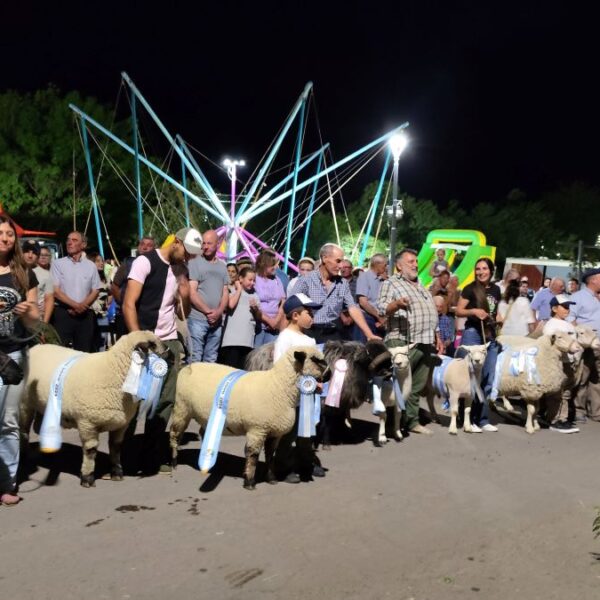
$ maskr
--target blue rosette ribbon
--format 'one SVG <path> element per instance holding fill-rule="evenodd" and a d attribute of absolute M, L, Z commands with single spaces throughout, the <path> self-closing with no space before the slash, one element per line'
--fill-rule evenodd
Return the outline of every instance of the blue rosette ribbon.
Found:
<path fill-rule="evenodd" d="M 316 402 L 317 398 L 315 394 L 317 386 L 317 382 L 315 378 L 311 376 L 301 376 L 297 382 L 297 386 L 300 391 L 299 418 L 298 419 L 298 437 L 309 438 L 316 435 Z M 319 411 L 320 409 L 320 400 L 319 402 Z"/>

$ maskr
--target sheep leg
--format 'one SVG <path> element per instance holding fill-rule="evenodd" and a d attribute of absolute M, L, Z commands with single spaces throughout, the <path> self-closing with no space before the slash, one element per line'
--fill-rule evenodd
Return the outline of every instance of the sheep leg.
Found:
<path fill-rule="evenodd" d="M 403 437 L 401 430 L 400 424 L 401 416 L 401 412 L 397 406 L 393 406 L 393 414 L 394 438 L 396 442 L 402 441 Z"/>
<path fill-rule="evenodd" d="M 454 392 L 449 395 L 450 412 L 451 418 L 448 433 L 456 436 L 458 432 L 457 427 L 457 420 L 459 408 L 459 395 Z M 465 426 L 466 426 L 468 417 L 465 420 Z M 469 420 L 469 429 L 470 427 L 470 418 Z M 470 409 L 470 402 L 469 404 L 469 411 Z"/>
<path fill-rule="evenodd" d="M 125 427 L 119 430 L 109 432 L 109 455 L 111 467 L 111 481 L 123 481 L 123 469 L 121 463 L 121 450 L 127 427 Z"/>
<path fill-rule="evenodd" d="M 270 484 L 277 484 L 277 479 L 274 473 L 274 457 L 276 449 L 279 444 L 280 438 L 267 438 L 264 443 L 266 467 L 267 467 L 266 481 Z"/>
<path fill-rule="evenodd" d="M 90 425 L 85 425 L 79 424 L 79 432 L 82 444 L 83 456 L 81 471 L 80 482 L 81 486 L 86 488 L 95 487 L 95 478 L 94 474 L 95 466 L 95 462 L 99 440 L 99 433 Z"/>
<path fill-rule="evenodd" d="M 262 438 L 248 436 L 245 448 L 245 453 L 246 461 L 244 475 L 244 482 L 243 487 L 248 490 L 254 490 L 256 483 L 255 477 L 258 458 L 263 445 L 264 439 Z"/>
<path fill-rule="evenodd" d="M 173 411 L 169 437 L 172 459 L 172 469 L 176 468 L 177 464 L 178 446 L 180 438 L 187 428 L 190 422 L 192 415 L 190 408 L 185 402 L 176 400 Z"/>
<path fill-rule="evenodd" d="M 19 417 L 21 448 L 22 453 L 28 449 L 29 436 L 30 430 L 35 417 L 35 410 L 27 404 L 28 400 L 25 396 L 22 400 L 19 407 L 20 412 Z"/>
<path fill-rule="evenodd" d="M 526 400 L 527 408 L 527 418 L 525 427 L 528 434 L 534 434 L 535 430 L 533 423 L 534 416 L 536 411 L 536 406 L 534 401 L 530 400 Z"/>
<path fill-rule="evenodd" d="M 504 411 L 505 410 L 508 411 L 514 411 L 514 408 L 507 397 L 503 396 L 502 398 Z"/>
<path fill-rule="evenodd" d="M 379 423 L 377 440 L 375 446 L 380 447 L 387 443 L 386 428 L 387 413 L 379 413 L 378 418 L 379 416 Z"/>
<path fill-rule="evenodd" d="M 471 412 L 471 403 L 467 403 L 465 400 L 464 413 L 464 417 L 463 430 L 468 433 L 472 433 L 472 428 L 470 416 Z"/>

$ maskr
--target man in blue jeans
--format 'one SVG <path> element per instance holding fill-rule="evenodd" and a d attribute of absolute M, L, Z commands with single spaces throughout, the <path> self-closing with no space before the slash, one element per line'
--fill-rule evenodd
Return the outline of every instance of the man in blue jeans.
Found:
<path fill-rule="evenodd" d="M 202 255 L 191 260 L 188 265 L 189 269 L 191 312 L 188 318 L 188 325 L 192 346 L 191 362 L 216 362 L 222 334 L 223 315 L 228 304 L 229 296 L 228 288 L 229 278 L 225 262 L 217 258 L 218 237 L 215 231 L 209 230 L 202 235 Z"/>

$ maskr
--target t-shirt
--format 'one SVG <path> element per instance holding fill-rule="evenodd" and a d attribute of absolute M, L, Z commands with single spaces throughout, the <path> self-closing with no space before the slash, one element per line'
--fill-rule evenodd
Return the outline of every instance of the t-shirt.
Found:
<path fill-rule="evenodd" d="M 543 328 L 543 335 L 552 335 L 563 332 L 571 335 L 576 336 L 576 332 L 575 328 L 573 324 L 565 320 L 555 317 L 551 317 L 545 324 Z"/>
<path fill-rule="evenodd" d="M 53 261 L 51 267 L 51 273 L 55 287 L 59 288 L 70 298 L 76 302 L 81 302 L 89 295 L 92 290 L 97 290 L 101 288 L 101 284 L 96 265 L 88 259 L 82 256 L 79 260 L 75 261 L 71 257 L 67 256 Z"/>
<path fill-rule="evenodd" d="M 26 346 L 27 342 L 19 342 L 9 338 L 24 338 L 29 335 L 22 322 L 13 312 L 14 308 L 17 304 L 26 300 L 25 295 L 20 293 L 14 284 L 11 272 L 0 275 L 0 350 L 6 353 L 14 352 L 19 350 Z M 35 274 L 32 270 L 28 269 L 28 291 L 37 286 L 38 282 Z"/>
<path fill-rule="evenodd" d="M 274 317 L 277 315 L 280 303 L 286 297 L 283 285 L 278 277 L 269 278 L 256 275 L 255 289 L 261 301 L 261 309 L 264 314 L 270 317 Z"/>
<path fill-rule="evenodd" d="M 275 363 L 289 348 L 303 346 L 316 346 L 316 340 L 304 334 L 299 333 L 292 330 L 288 327 L 281 332 L 275 342 L 273 354 L 273 359 Z"/>
<path fill-rule="evenodd" d="M 212 309 L 218 308 L 221 302 L 223 295 L 224 287 L 228 285 L 230 281 L 225 262 L 219 259 L 212 261 L 208 261 L 202 256 L 198 256 L 189 262 L 189 277 L 190 281 L 197 281 L 198 285 L 197 290 L 200 297 L 207 306 Z M 188 318 L 200 320 L 207 320 L 206 315 L 192 306 L 191 312 Z"/>
<path fill-rule="evenodd" d="M 170 264 L 162 256 L 158 250 L 139 256 L 133 261 L 128 278 L 143 284 L 143 288 L 136 305 L 139 329 L 153 331 L 156 336 L 163 340 L 177 339 L 177 334 L 175 314 L 175 306 L 177 290 L 177 281 Z"/>
<path fill-rule="evenodd" d="M 550 319 L 552 315 L 550 304 L 550 301 L 553 299 L 554 295 L 549 288 L 541 288 L 536 294 L 531 302 L 531 306 L 532 310 L 537 311 L 537 316 L 538 320 L 543 321 Z"/>
<path fill-rule="evenodd" d="M 254 299 L 260 309 L 260 300 L 255 292 L 250 293 L 242 289 L 240 297 L 234 311 L 228 311 L 228 314 L 221 344 L 222 347 L 235 346 L 247 347 L 252 348 L 254 344 L 256 322 L 253 311 L 250 308 L 250 300 Z"/>
<path fill-rule="evenodd" d="M 502 324 L 502 335 L 510 335 L 525 336 L 529 334 L 529 329 L 528 325 L 535 323 L 535 318 L 531 309 L 529 300 L 525 297 L 519 297 L 509 304 L 502 300 L 498 307 L 498 313 L 504 320 Z"/>
<path fill-rule="evenodd" d="M 449 265 L 447 261 L 445 259 L 441 260 L 436 259 L 433 263 L 431 268 L 432 274 L 433 272 L 436 277 L 440 273 L 446 270 L 448 270 Z"/>
<path fill-rule="evenodd" d="M 45 295 L 54 293 L 54 283 L 50 271 L 37 266 L 32 269 L 36 276 L 38 283 L 38 306 L 40 313 L 40 318 L 43 318 L 45 303 Z"/>
<path fill-rule="evenodd" d="M 477 282 L 472 282 L 465 287 L 460 296 L 468 301 L 467 308 L 483 308 L 489 314 L 492 321 L 495 321 L 499 302 L 501 299 L 501 293 L 499 288 L 495 283 L 491 283 L 486 289 L 487 307 L 482 307 L 478 306 L 475 298 L 474 291 L 476 285 L 481 285 Z M 465 329 L 473 328 L 481 333 L 481 320 L 475 317 L 470 316 L 466 318 Z M 484 323 L 486 327 L 486 337 L 493 339 L 495 335 L 494 327 L 488 324 Z"/>

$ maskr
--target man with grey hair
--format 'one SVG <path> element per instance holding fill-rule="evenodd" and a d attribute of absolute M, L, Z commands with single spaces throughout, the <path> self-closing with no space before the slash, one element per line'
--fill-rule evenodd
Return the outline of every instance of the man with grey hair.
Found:
<path fill-rule="evenodd" d="M 94 314 L 90 307 L 96 299 L 102 286 L 96 265 L 85 257 L 84 251 L 87 244 L 87 239 L 83 234 L 77 231 L 72 231 L 67 237 L 66 244 L 67 256 L 54 261 L 51 267 L 51 273 L 54 286 L 55 308 L 53 318 L 53 323 L 64 345 L 83 352 L 92 352 L 94 329 Z"/>
<path fill-rule="evenodd" d="M 294 289 L 294 294 L 305 294 L 322 307 L 314 312 L 314 322 L 307 334 L 316 339 L 317 343 L 323 343 L 330 340 L 343 340 L 343 333 L 340 315 L 344 309 L 348 310 L 349 314 L 367 339 L 379 339 L 371 330 L 366 322 L 362 312 L 352 297 L 348 283 L 339 275 L 340 265 L 344 259 L 344 252 L 342 248 L 332 243 L 326 243 L 319 252 L 320 262 L 319 267 L 299 280 Z"/>
<path fill-rule="evenodd" d="M 580 325 L 584 325 L 600 333 L 600 301 L 597 296 L 600 291 L 600 269 L 594 268 L 584 272 L 582 276 L 582 288 L 569 297 L 569 301 L 574 303 L 571 307 L 570 314 L 566 319 Z M 583 371 L 581 375 L 581 384 L 578 391 L 575 404 L 577 408 L 585 412 L 588 417 L 600 422 L 600 351 L 589 348 L 584 351 L 583 358 Z"/>
<path fill-rule="evenodd" d="M 366 321 L 369 327 L 374 334 L 381 336 L 385 335 L 385 317 L 381 316 L 377 307 L 377 303 L 381 286 L 385 278 L 388 262 L 387 256 L 381 253 L 376 253 L 370 258 L 369 269 L 359 274 L 356 287 L 356 295 L 358 303 L 362 310 Z M 355 325 L 353 335 L 353 339 L 364 343 L 366 338 L 361 330 Z"/>
<path fill-rule="evenodd" d="M 536 312 L 536 316 L 538 323 L 548 321 L 552 316 L 551 312 L 550 301 L 557 295 L 564 293 L 565 289 L 565 283 L 563 279 L 558 277 L 552 279 L 548 288 L 543 288 L 538 291 L 531 302 L 530 308 Z"/>

